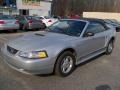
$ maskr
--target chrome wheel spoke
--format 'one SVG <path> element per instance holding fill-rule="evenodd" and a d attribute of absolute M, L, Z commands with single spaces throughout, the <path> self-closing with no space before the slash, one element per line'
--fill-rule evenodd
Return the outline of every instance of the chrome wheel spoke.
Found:
<path fill-rule="evenodd" d="M 72 57 L 68 56 L 64 58 L 63 61 L 62 66 L 61 64 L 61 69 L 63 73 L 67 73 L 71 71 L 69 70 L 71 70 L 73 65 L 73 61 Z"/>
<path fill-rule="evenodd" d="M 111 52 L 113 48 L 113 46 L 111 42 L 108 47 L 108 51 Z"/>

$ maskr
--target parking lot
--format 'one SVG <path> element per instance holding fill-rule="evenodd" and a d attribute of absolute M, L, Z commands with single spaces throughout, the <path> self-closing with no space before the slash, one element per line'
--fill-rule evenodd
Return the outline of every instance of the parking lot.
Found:
<path fill-rule="evenodd" d="M 120 42 L 119 37 L 120 39 L 120 33 L 117 33 L 117 38 L 116 40 L 114 52 L 109 56 L 104 55 L 100 55 L 100 56 L 96 58 L 91 60 L 91 61 L 84 64 L 78 66 L 76 69 L 70 76 L 63 78 L 53 75 L 44 75 L 40 76 L 26 75 L 16 71 L 12 69 L 7 65 L 3 62 L 3 59 L 0 53 L 0 90 L 105 90 L 102 88 L 107 87 L 112 88 L 110 89 L 104 89 L 107 90 L 120 90 L 120 51 Z M 26 33 L 21 32 L 15 33 L 0 33 L 0 47 L 2 47 L 3 43 L 8 41 L 10 39 L 15 38 L 28 33 L 32 33 L 34 31 L 29 31 L 31 32 L 24 32 Z"/>

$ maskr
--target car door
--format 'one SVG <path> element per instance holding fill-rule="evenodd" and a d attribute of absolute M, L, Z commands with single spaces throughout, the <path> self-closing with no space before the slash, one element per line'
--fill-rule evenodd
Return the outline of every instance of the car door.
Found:
<path fill-rule="evenodd" d="M 84 57 L 89 56 L 95 52 L 102 50 L 105 46 L 105 41 L 106 37 L 105 36 L 105 32 L 106 30 L 102 24 L 95 22 L 90 22 L 87 28 L 82 36 L 82 40 L 80 41 L 79 54 L 79 58 L 86 58 Z"/>

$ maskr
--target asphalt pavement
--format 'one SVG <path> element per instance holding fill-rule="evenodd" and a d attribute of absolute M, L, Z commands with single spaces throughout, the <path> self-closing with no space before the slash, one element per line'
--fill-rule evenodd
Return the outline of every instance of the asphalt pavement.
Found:
<path fill-rule="evenodd" d="M 23 74 L 12 69 L 7 65 L 3 62 L 3 59 L 0 53 L 0 90 L 120 90 L 120 33 L 117 33 L 117 37 L 115 45 L 115 48 L 112 54 L 108 56 L 106 55 L 101 55 L 84 64 L 78 66 L 74 72 L 69 76 L 64 78 L 59 77 L 55 75 L 44 75 L 40 76 L 30 75 Z M 15 38 L 28 33 L 33 33 L 31 32 L 20 32 L 16 33 L 0 33 L 0 47 L 4 46 L 3 45 L 3 43 L 7 42 L 10 39 Z"/>

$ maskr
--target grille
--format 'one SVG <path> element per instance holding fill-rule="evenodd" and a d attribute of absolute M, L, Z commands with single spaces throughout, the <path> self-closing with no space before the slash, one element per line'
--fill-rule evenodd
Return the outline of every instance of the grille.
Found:
<path fill-rule="evenodd" d="M 19 51 L 9 46 L 7 46 L 7 48 L 8 52 L 14 55 Z"/>

